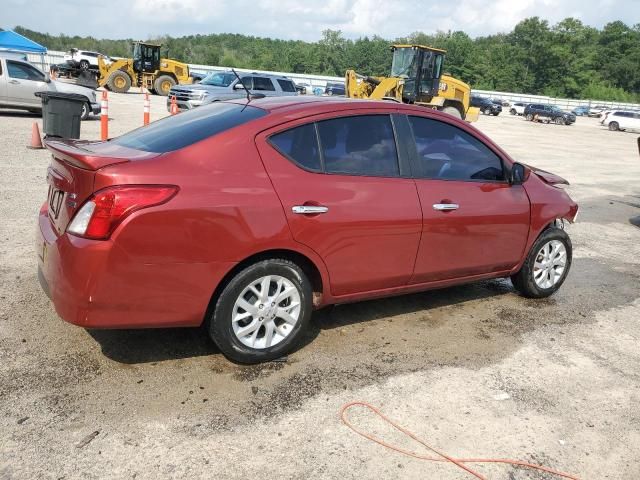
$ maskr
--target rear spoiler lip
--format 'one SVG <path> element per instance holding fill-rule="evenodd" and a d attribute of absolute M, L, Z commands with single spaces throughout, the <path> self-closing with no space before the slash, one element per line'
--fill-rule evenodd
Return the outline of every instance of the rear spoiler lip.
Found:
<path fill-rule="evenodd" d="M 81 147 L 95 142 L 57 139 L 44 139 L 44 146 L 57 158 L 76 167 L 81 169 L 95 171 L 107 166 L 129 162 L 132 158 L 139 159 L 153 158 L 159 155 L 158 153 L 147 152 L 121 147 L 121 154 L 127 153 L 129 158 L 121 156 L 101 155 L 97 152 L 87 149 Z M 99 146 L 105 142 L 94 143 Z"/>

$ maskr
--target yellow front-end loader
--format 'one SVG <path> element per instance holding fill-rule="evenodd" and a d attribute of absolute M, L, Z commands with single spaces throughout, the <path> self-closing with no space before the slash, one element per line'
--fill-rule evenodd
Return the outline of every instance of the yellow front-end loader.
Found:
<path fill-rule="evenodd" d="M 153 93 L 160 95 L 167 96 L 171 88 L 177 84 L 188 84 L 193 82 L 189 74 L 189 68 L 187 64 L 175 60 L 160 58 L 160 51 L 161 45 L 139 42 L 134 43 L 133 58 L 118 59 L 107 65 L 103 57 L 98 57 L 99 75 L 98 84 L 116 93 L 126 93 L 133 86 L 144 87 Z"/>
<path fill-rule="evenodd" d="M 442 74 L 443 65 L 446 51 L 420 45 L 394 45 L 391 47 L 393 54 L 392 68 L 390 77 L 375 77 L 359 75 L 353 70 L 347 70 L 345 77 L 345 91 L 347 97 L 366 99 L 384 99 L 413 104 L 439 110 L 470 122 L 477 121 L 480 109 L 470 106 L 471 89 L 469 85 L 456 78 Z"/>

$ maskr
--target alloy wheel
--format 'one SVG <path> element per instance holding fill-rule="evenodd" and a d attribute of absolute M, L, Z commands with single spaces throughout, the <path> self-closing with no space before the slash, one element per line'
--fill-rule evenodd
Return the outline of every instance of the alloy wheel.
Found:
<path fill-rule="evenodd" d="M 556 285 L 562 278 L 566 267 L 567 259 L 567 253 L 565 245 L 560 241 L 556 240 L 552 240 L 543 245 L 536 256 L 533 271 L 534 281 L 539 288 L 548 289 Z"/>
<path fill-rule="evenodd" d="M 236 300 L 232 312 L 232 323 L 233 331 L 239 341 L 250 348 L 259 349 L 266 349 L 279 343 L 290 335 L 299 319 L 301 312 L 301 296 L 296 286 L 287 278 L 277 275 L 268 275 L 253 281 L 244 288 Z"/>

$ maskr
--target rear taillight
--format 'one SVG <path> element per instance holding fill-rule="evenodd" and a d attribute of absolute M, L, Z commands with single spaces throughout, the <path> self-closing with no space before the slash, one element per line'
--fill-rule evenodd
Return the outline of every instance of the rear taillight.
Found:
<path fill-rule="evenodd" d="M 85 238 L 100 240 L 109 238 L 117 226 L 129 215 L 135 211 L 165 203 L 171 199 L 178 191 L 178 187 L 167 185 L 132 185 L 108 187 L 97 192 L 80 208 L 67 228 L 68 233 Z"/>

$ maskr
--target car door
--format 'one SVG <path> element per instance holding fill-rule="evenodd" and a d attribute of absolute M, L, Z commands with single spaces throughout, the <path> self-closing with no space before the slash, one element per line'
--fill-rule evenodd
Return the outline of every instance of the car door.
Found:
<path fill-rule="evenodd" d="M 24 62 L 13 60 L 6 60 L 7 68 L 7 93 L 8 103 L 18 106 L 32 106 L 38 109 L 41 105 L 41 99 L 35 96 L 35 92 L 47 90 L 44 74 L 29 64 Z"/>
<path fill-rule="evenodd" d="M 525 247 L 529 230 L 530 204 L 523 186 L 512 186 L 505 180 L 506 174 L 500 155 L 473 134 L 458 125 L 422 116 L 407 116 L 413 134 L 412 169 L 423 211 L 423 229 L 412 284 L 443 280 L 467 278 L 492 272 L 506 271 L 515 266 L 521 258 Z"/>
<path fill-rule="evenodd" d="M 309 118 L 275 128 L 259 135 L 256 140 L 264 164 L 283 206 L 293 238 L 314 251 L 322 258 L 329 273 L 332 295 L 340 296 L 401 286 L 407 284 L 412 274 L 422 228 L 422 215 L 414 182 L 408 176 L 408 160 L 396 143 L 391 116 L 385 113 L 358 115 L 354 112 L 341 112 L 339 117 L 334 113 Z"/>

